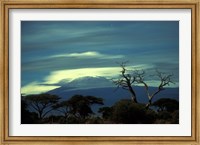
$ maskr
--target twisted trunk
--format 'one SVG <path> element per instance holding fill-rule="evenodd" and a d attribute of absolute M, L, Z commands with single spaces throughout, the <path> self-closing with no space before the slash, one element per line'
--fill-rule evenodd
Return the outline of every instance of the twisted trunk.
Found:
<path fill-rule="evenodd" d="M 152 98 L 151 97 L 146 105 L 146 109 L 149 109 L 150 105 L 151 107 L 152 102 Z"/>
<path fill-rule="evenodd" d="M 138 103 L 135 92 L 134 91 L 130 85 L 129 90 L 130 94 L 131 92 L 131 98 L 134 103 Z"/>

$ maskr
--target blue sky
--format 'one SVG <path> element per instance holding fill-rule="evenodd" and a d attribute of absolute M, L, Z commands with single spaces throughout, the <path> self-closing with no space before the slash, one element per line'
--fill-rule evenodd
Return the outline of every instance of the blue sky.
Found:
<path fill-rule="evenodd" d="M 128 69 L 144 69 L 147 74 L 152 74 L 155 69 L 159 70 L 166 73 L 174 73 L 173 81 L 177 83 L 171 87 L 178 87 L 179 67 L 179 21 L 21 21 L 21 79 L 22 93 L 40 93 L 59 87 L 58 83 L 63 80 L 70 81 L 79 77 L 90 76 L 102 76 L 108 78 L 112 78 L 119 75 L 120 69 L 118 62 L 128 61 L 127 66 Z M 149 83 L 156 86 L 157 78 L 148 78 Z"/>

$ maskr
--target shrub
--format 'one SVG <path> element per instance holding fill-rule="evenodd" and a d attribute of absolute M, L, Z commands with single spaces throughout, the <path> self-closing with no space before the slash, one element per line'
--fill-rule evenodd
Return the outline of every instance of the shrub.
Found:
<path fill-rule="evenodd" d="M 144 124 L 153 123 L 155 119 L 155 112 L 151 110 L 146 110 L 144 104 L 133 103 L 132 101 L 128 100 L 120 100 L 120 101 L 116 103 L 113 107 L 112 117 L 112 121 L 116 122 L 114 123 L 131 124 Z"/>
<path fill-rule="evenodd" d="M 163 98 L 161 99 L 160 99 L 153 103 L 153 107 L 154 106 L 158 107 L 158 111 L 164 111 L 173 112 L 179 109 L 179 102 L 176 100 L 168 98 Z"/>

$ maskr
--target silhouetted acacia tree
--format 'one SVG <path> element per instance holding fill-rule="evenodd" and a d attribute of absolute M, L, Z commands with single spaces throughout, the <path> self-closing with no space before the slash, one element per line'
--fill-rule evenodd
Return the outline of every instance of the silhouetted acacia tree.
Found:
<path fill-rule="evenodd" d="M 68 100 L 61 102 L 55 106 L 53 107 L 60 112 L 67 118 L 69 116 L 76 116 L 74 117 L 79 118 L 84 120 L 84 119 L 91 114 L 93 114 L 93 112 L 90 105 L 97 104 L 103 105 L 103 100 L 102 98 L 98 98 L 93 96 L 86 96 L 78 95 L 74 95 Z"/>
<path fill-rule="evenodd" d="M 21 96 L 21 123 L 24 124 L 28 124 L 37 123 L 38 118 L 37 113 L 33 112 L 30 112 L 28 109 L 28 105 L 26 101 L 25 101 L 23 96 Z"/>
<path fill-rule="evenodd" d="M 158 111 L 157 109 L 158 112 L 163 111 L 173 112 L 179 109 L 179 102 L 177 100 L 168 98 L 164 98 L 160 99 L 154 102 L 152 105 L 158 107 Z"/>
<path fill-rule="evenodd" d="M 40 120 L 44 118 L 46 115 L 54 109 L 53 107 L 59 100 L 61 98 L 55 95 L 45 94 L 39 94 L 37 95 L 29 95 L 24 97 L 25 100 L 27 101 L 30 108 L 30 109 L 35 110 L 38 114 L 38 116 Z"/>
<path fill-rule="evenodd" d="M 65 118 L 66 119 L 68 117 L 69 113 L 70 109 L 69 111 L 70 107 L 69 108 L 70 104 L 69 104 L 68 100 L 64 101 L 63 101 L 54 105 L 53 108 L 57 111 L 61 113 Z"/>

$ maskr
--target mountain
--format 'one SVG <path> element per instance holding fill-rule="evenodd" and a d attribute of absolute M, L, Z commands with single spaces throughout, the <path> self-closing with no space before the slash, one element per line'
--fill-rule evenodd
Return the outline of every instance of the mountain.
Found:
<path fill-rule="evenodd" d="M 122 99 L 130 99 L 130 95 L 128 91 L 121 88 L 120 87 L 117 91 L 115 85 L 113 85 L 111 81 L 103 77 L 82 77 L 84 78 L 79 78 L 67 83 L 68 82 L 65 83 L 59 88 L 50 91 L 47 93 L 54 94 L 60 96 L 64 100 L 71 98 L 74 95 L 84 95 L 82 96 L 90 95 L 103 98 L 104 102 L 104 106 L 111 106 L 116 102 Z M 160 92 L 153 100 L 153 102 L 161 98 L 172 98 L 178 100 L 179 100 L 179 88 L 166 88 L 165 90 Z M 140 86 L 135 86 L 134 89 L 136 93 L 138 101 L 138 102 L 143 103 L 147 103 L 148 99 L 145 93 L 144 87 Z M 157 88 L 155 87 L 149 87 L 149 90 L 153 93 Z M 98 107 L 94 109 L 96 110 Z"/>
<path fill-rule="evenodd" d="M 66 86 L 70 87 L 74 87 L 82 89 L 94 88 L 98 88 L 105 87 L 113 86 L 112 82 L 104 77 L 91 77 L 87 76 L 89 77 L 82 77 L 74 80 L 67 84 Z"/>
<path fill-rule="evenodd" d="M 58 94 L 64 91 L 75 90 L 81 90 L 95 88 L 96 88 L 113 87 L 113 83 L 109 80 L 104 77 L 92 77 L 88 76 L 86 77 L 82 77 L 75 79 L 71 81 L 70 82 L 65 79 L 61 80 L 58 84 L 62 86 L 58 88 L 50 91 L 48 93 L 60 95 Z"/>

